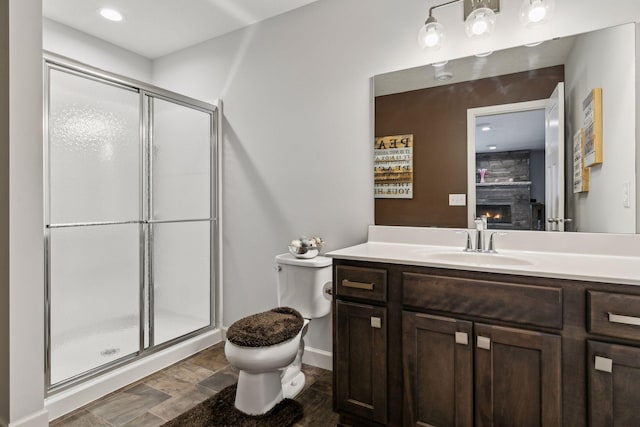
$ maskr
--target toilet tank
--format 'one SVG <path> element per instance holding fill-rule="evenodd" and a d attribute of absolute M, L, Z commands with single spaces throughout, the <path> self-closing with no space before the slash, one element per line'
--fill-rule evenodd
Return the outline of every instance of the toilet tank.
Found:
<path fill-rule="evenodd" d="M 278 301 L 279 306 L 287 306 L 298 310 L 304 318 L 309 319 L 323 317 L 329 313 L 331 304 L 331 296 L 324 290 L 331 287 L 332 275 L 332 259 L 321 255 L 311 259 L 299 259 L 288 253 L 275 256 L 277 275 Z"/>

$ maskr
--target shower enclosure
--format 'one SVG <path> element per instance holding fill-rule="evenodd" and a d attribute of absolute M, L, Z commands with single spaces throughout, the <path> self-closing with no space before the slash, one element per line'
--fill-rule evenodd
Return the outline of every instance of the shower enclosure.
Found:
<path fill-rule="evenodd" d="M 215 106 L 47 55 L 45 62 L 45 147 L 46 331 L 46 374 L 50 392 L 61 389 L 214 328 L 216 292 L 217 212 L 217 111 Z"/>

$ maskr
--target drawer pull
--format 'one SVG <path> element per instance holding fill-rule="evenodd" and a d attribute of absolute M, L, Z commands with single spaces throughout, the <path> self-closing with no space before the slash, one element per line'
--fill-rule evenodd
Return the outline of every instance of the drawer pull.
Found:
<path fill-rule="evenodd" d="M 612 359 L 602 357 L 598 356 L 595 356 L 595 369 L 604 372 L 612 373 Z"/>
<path fill-rule="evenodd" d="M 455 332 L 455 342 L 458 344 L 464 345 L 468 345 L 468 334 L 464 332 Z"/>
<path fill-rule="evenodd" d="M 491 342 L 490 338 L 481 336 L 477 336 L 477 347 L 482 349 L 489 350 L 491 349 Z"/>
<path fill-rule="evenodd" d="M 629 316 L 613 314 L 614 313 L 609 312 L 608 315 L 609 322 L 615 323 L 619 323 L 629 325 L 640 326 L 640 318 L 638 317 Z"/>
<path fill-rule="evenodd" d="M 343 278 L 342 282 L 342 286 L 344 287 L 373 291 L 376 284 L 372 283 L 368 283 L 351 281 Z"/>
<path fill-rule="evenodd" d="M 371 327 L 374 328 L 380 329 L 381 327 L 381 318 L 377 317 L 371 317 Z"/>

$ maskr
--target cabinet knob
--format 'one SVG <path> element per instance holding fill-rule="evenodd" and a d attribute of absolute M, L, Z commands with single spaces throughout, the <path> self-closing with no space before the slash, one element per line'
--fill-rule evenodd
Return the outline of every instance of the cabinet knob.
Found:
<path fill-rule="evenodd" d="M 381 318 L 377 317 L 371 317 L 371 327 L 380 329 L 381 327 Z"/>
<path fill-rule="evenodd" d="M 594 368 L 597 370 L 604 372 L 611 373 L 612 371 L 612 359 L 607 358 L 599 356 L 595 356 L 595 364 Z"/>
<path fill-rule="evenodd" d="M 468 334 L 464 332 L 455 332 L 455 342 L 458 344 L 464 345 L 468 345 Z"/>
<path fill-rule="evenodd" d="M 491 349 L 491 342 L 490 338 L 481 336 L 477 336 L 477 347 L 482 349 L 489 350 Z"/>

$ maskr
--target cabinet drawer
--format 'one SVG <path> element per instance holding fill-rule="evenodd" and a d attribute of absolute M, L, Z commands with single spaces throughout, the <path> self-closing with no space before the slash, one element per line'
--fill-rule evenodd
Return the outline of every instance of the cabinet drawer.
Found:
<path fill-rule="evenodd" d="M 640 295 L 633 295 L 593 291 L 588 291 L 589 315 L 588 323 L 590 332 L 596 334 L 607 335 L 609 336 L 640 341 Z"/>
<path fill-rule="evenodd" d="M 403 304 L 412 307 L 455 313 L 529 325 L 561 329 L 563 324 L 562 309 L 562 288 L 457 278 L 410 273 L 403 273 Z"/>
<path fill-rule="evenodd" d="M 368 268 L 338 265 L 336 268 L 336 295 L 341 296 L 354 297 L 368 300 L 385 302 L 387 298 L 387 272 L 383 269 Z"/>

